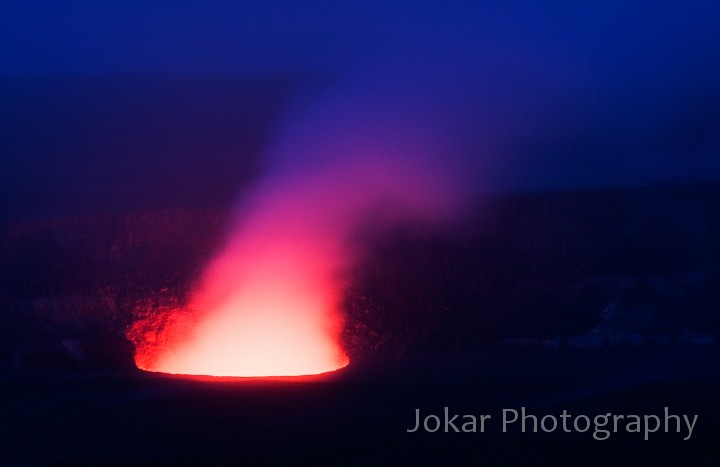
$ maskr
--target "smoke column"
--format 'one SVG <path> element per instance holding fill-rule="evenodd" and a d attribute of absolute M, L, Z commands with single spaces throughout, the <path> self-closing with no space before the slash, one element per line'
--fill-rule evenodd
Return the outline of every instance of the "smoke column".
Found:
<path fill-rule="evenodd" d="M 139 339 L 135 363 L 142 369 L 171 373 L 228 376 L 306 375 L 330 371 L 344 366 L 349 362 L 338 342 L 344 320 L 339 306 L 350 273 L 362 256 L 361 236 L 399 221 L 442 222 L 453 218 L 464 206 L 461 185 L 439 153 L 440 138 L 432 121 L 421 119 L 429 114 L 412 108 L 412 96 L 391 88 L 393 97 L 382 88 L 344 85 L 306 109 L 300 118 L 292 114 L 267 158 L 266 174 L 243 199 L 226 245 L 208 266 L 186 309 L 151 319 L 153 338 Z M 147 328 L 148 322 L 139 322 L 132 333 Z"/>
<path fill-rule="evenodd" d="M 297 103 L 277 129 L 273 145 L 267 149 L 264 175 L 241 201 L 226 244 L 207 268 L 185 309 L 156 315 L 136 323 L 128 334 L 136 345 L 136 364 L 143 369 L 173 373 L 246 376 L 311 374 L 333 370 L 348 364 L 337 340 L 344 324 L 339 304 L 351 272 L 363 256 L 362 236 L 403 221 L 444 224 L 460 217 L 477 193 L 490 189 L 525 189 L 636 184 L 681 178 L 718 177 L 717 139 L 709 133 L 697 150 L 669 145 L 666 137 L 675 133 L 684 142 L 684 120 L 709 111 L 707 96 L 716 96 L 718 62 L 706 53 L 718 40 L 705 9 L 677 11 L 671 8 L 649 17 L 645 11 L 629 10 L 619 17 L 617 8 L 575 8 L 550 2 L 528 10 L 510 2 L 509 12 L 497 5 L 487 11 L 461 8 L 447 12 L 412 8 L 414 15 L 401 15 L 394 42 L 370 59 L 362 57 L 355 68 L 320 96 Z M 690 163 L 685 155 L 690 149 L 697 158 Z"/>

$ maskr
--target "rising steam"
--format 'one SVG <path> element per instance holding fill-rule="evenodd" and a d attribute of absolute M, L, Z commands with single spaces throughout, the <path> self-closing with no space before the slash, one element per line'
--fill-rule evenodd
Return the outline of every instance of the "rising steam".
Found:
<path fill-rule="evenodd" d="M 337 369 L 349 362 L 338 341 L 344 320 L 339 305 L 349 277 L 364 252 L 358 239 L 369 231 L 405 220 L 442 224 L 458 217 L 470 199 L 484 189 L 570 187 L 654 182 L 680 176 L 690 178 L 718 172 L 717 140 L 708 135 L 695 163 L 688 163 L 683 149 L 667 144 L 666 134 L 675 132 L 685 138 L 679 109 L 708 106 L 702 90 L 716 90 L 718 62 L 703 51 L 710 46 L 706 36 L 680 34 L 697 30 L 697 19 L 717 17 L 701 10 L 682 13 L 669 9 L 654 19 L 641 12 L 617 18 L 618 8 L 571 9 L 566 5 L 542 5 L 528 11 L 510 1 L 509 12 L 452 10 L 445 18 L 435 8 L 423 14 L 404 16 L 394 45 L 383 44 L 386 52 L 368 61 L 317 99 L 306 99 L 286 116 L 267 152 L 265 174 L 242 200 L 226 244 L 208 267 L 184 309 L 155 313 L 135 324 L 128 335 L 136 345 L 136 364 L 143 369 L 173 373 L 248 376 L 312 374 Z M 636 32 L 640 28 L 663 40 L 665 50 L 685 51 L 674 58 L 657 53 L 656 42 Z M 671 35 L 664 23 L 669 19 L 680 28 Z"/>
<path fill-rule="evenodd" d="M 340 305 L 350 272 L 362 256 L 359 234 L 403 220 L 433 222 L 451 219 L 463 205 L 460 186 L 438 157 L 430 126 L 423 128 L 386 100 L 382 106 L 365 108 L 350 105 L 342 99 L 330 99 L 290 127 L 269 154 L 267 174 L 243 200 L 227 243 L 206 269 L 186 308 L 154 315 L 135 324 L 130 334 L 137 345 L 136 363 L 141 369 L 180 374 L 231 376 L 305 375 L 332 371 L 349 363 L 338 341 L 344 323 Z"/>

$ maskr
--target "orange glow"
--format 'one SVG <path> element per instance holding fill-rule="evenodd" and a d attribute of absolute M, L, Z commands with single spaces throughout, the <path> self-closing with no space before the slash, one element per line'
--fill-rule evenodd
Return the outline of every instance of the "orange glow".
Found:
<path fill-rule="evenodd" d="M 136 351 L 136 365 L 142 369 L 177 374 L 224 376 L 285 376 L 318 374 L 347 366 L 348 360 L 337 342 L 342 328 L 342 318 L 336 311 L 338 298 L 336 283 L 313 261 L 312 252 L 295 245 L 295 249 L 285 248 L 283 243 L 264 242 L 264 246 L 255 243 L 253 253 L 241 253 L 247 248 L 230 248 L 211 265 L 206 274 L 206 286 L 197 292 L 187 309 L 166 311 L 140 321 L 131 329 L 131 336 L 140 341 Z M 191 310 L 211 310 L 205 313 L 195 313 Z M 144 329 L 150 331 L 150 336 L 141 333 Z"/>
<path fill-rule="evenodd" d="M 324 211 L 282 191 L 273 190 L 259 202 L 261 207 L 246 215 L 226 246 L 207 268 L 200 284 L 185 308 L 161 311 L 151 310 L 129 330 L 128 336 L 136 345 L 135 365 L 144 370 L 176 374 L 222 376 L 286 376 L 319 374 L 345 367 L 349 361 L 338 342 L 344 320 L 338 309 L 344 284 L 339 273 L 348 261 L 348 248 L 343 248 L 340 232 L 324 222 Z"/>
<path fill-rule="evenodd" d="M 339 310 L 349 271 L 357 264 L 359 254 L 356 234 L 360 225 L 380 225 L 389 218 L 442 219 L 451 209 L 446 197 L 449 191 L 438 178 L 423 171 L 411 170 L 403 164 L 394 167 L 386 157 L 357 159 L 360 163 L 335 165 L 296 177 L 266 179 L 243 204 L 239 222 L 232 230 L 226 245 L 208 266 L 187 304 L 182 309 L 149 310 L 129 330 L 128 337 L 136 346 L 135 362 L 140 369 L 174 374 L 220 376 L 286 376 L 319 374 L 345 367 L 350 361 L 339 344 L 344 318 Z M 404 174 L 399 180 L 392 174 Z"/>
<path fill-rule="evenodd" d="M 347 365 L 348 361 L 335 340 L 342 327 L 340 320 L 329 313 L 333 304 L 319 284 L 308 283 L 301 277 L 292 276 L 293 271 L 284 271 L 281 264 L 248 282 L 197 324 L 184 342 L 180 342 L 163 352 L 150 370 L 179 374 L 226 376 L 282 376 L 316 374 L 337 369 Z"/>

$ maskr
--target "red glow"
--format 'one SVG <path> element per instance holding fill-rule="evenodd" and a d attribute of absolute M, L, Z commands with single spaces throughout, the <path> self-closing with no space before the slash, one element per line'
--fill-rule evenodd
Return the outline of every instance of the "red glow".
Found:
<path fill-rule="evenodd" d="M 337 311 L 338 289 L 318 261 L 322 256 L 297 242 L 283 242 L 271 238 L 253 245 L 249 252 L 247 236 L 242 236 L 240 244 L 231 245 L 208 269 L 204 287 L 196 293 L 188 309 L 171 311 L 136 324 L 135 331 L 148 327 L 158 334 L 137 347 L 136 363 L 141 369 L 178 374 L 225 376 L 283 376 L 316 374 L 334 370 L 347 365 L 348 361 L 337 341 L 342 328 L 342 319 Z M 210 310 L 204 313 L 194 313 L 190 310 Z"/>
<path fill-rule="evenodd" d="M 336 165 L 304 176 L 267 180 L 246 202 L 240 224 L 236 226 L 226 246 L 208 266 L 197 289 L 184 309 L 152 310 L 129 330 L 128 336 L 136 345 L 135 365 L 144 370 L 178 374 L 220 376 L 285 376 L 318 374 L 342 368 L 350 362 L 339 344 L 343 321 L 339 308 L 348 273 L 358 260 L 352 239 L 360 224 L 369 220 L 381 223 L 386 212 L 376 208 L 390 209 L 392 219 L 412 214 L 423 219 L 441 217 L 448 211 L 447 190 L 437 178 L 424 172 L 408 170 L 404 165 L 395 167 L 386 159 L 363 159 L 362 164 Z M 369 219 L 370 213 L 382 215 Z"/>
<path fill-rule="evenodd" d="M 341 329 L 339 320 L 328 312 L 335 305 L 321 283 L 315 284 L 297 276 L 300 272 L 286 269 L 285 264 L 271 264 L 229 297 L 198 322 L 193 330 L 185 336 L 186 340 L 163 352 L 150 370 L 181 374 L 225 376 L 257 376 L 318 374 L 345 366 L 349 362 L 338 346 L 336 338 Z M 216 297 L 210 297 L 209 301 L 215 301 Z"/>
<path fill-rule="evenodd" d="M 222 376 L 284 376 L 317 374 L 345 367 L 349 361 L 338 343 L 343 321 L 338 309 L 344 284 L 339 273 L 348 260 L 348 248 L 342 248 L 339 231 L 326 223 L 324 205 L 305 190 L 302 198 L 282 190 L 270 190 L 266 196 L 260 196 L 259 205 L 248 214 L 225 248 L 207 268 L 201 284 L 185 309 L 150 312 L 148 317 L 136 323 L 127 335 L 136 343 L 136 365 L 144 370 L 178 374 Z"/>

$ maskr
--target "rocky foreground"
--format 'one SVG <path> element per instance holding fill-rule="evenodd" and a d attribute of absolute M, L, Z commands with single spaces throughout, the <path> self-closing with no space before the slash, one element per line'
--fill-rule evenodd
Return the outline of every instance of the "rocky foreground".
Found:
<path fill-rule="evenodd" d="M 427 352 L 495 347 L 536 347 L 550 350 L 637 347 L 715 347 L 720 327 L 720 185 L 706 185 L 544 193 L 525 193 L 487 196 L 476 218 L 448 233 L 421 226 L 406 226 L 368 240 L 368 253 L 345 296 L 344 311 L 348 319 L 342 341 L 351 359 L 376 355 L 420 355 Z M 221 244 L 228 213 L 220 208 L 150 210 L 76 217 L 6 221 L 0 228 L 0 367 L 6 371 L 61 369 L 115 369 L 132 367 L 132 346 L 126 338 L 127 327 L 137 318 L 170 307 L 181 307 L 206 261 Z"/>

